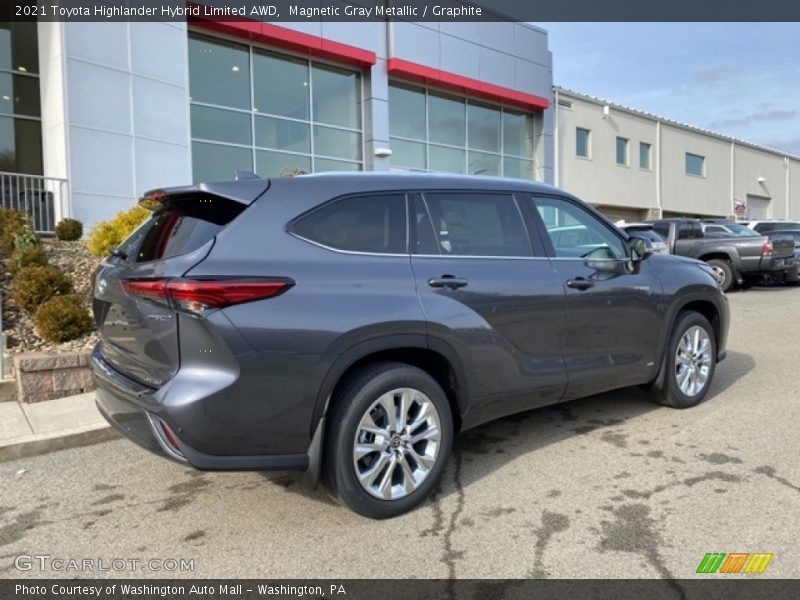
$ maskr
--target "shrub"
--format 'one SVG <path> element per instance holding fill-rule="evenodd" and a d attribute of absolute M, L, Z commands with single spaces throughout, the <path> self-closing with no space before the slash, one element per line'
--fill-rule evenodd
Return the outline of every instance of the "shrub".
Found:
<path fill-rule="evenodd" d="M 28 224 L 25 224 L 16 230 L 13 237 L 13 245 L 12 250 L 29 250 L 40 245 L 40 241 L 39 237 Z"/>
<path fill-rule="evenodd" d="M 53 266 L 28 266 L 21 269 L 11 282 L 11 297 L 18 307 L 32 313 L 39 305 L 55 296 L 69 294 L 72 290 L 71 282 L 61 270 Z"/>
<path fill-rule="evenodd" d="M 34 317 L 34 323 L 37 333 L 46 341 L 58 343 L 78 338 L 91 327 L 92 321 L 88 311 L 81 303 L 77 296 L 69 295 L 53 297 L 42 304 L 37 310 Z"/>
<path fill-rule="evenodd" d="M 111 220 L 100 222 L 92 228 L 89 238 L 88 248 L 91 253 L 98 256 L 107 256 L 113 249 L 118 247 L 135 229 L 152 214 L 149 210 L 137 205 L 126 212 L 120 212 Z"/>
<path fill-rule="evenodd" d="M 15 249 L 9 258 L 8 265 L 8 270 L 12 276 L 17 274 L 25 267 L 38 265 L 43 266 L 48 264 L 48 259 L 41 247 L 37 245 L 31 248 L 23 250 Z"/>
<path fill-rule="evenodd" d="M 32 225 L 29 218 L 18 211 L 7 209 L 0 209 L 0 246 L 6 255 L 10 255 L 14 250 L 14 246 L 15 236 L 27 228 L 32 230 Z"/>
<path fill-rule="evenodd" d="M 78 220 L 70 218 L 63 219 L 56 225 L 55 232 L 57 239 L 64 241 L 75 241 L 80 239 L 83 234 L 83 224 Z"/>
<path fill-rule="evenodd" d="M 26 266 L 37 265 L 46 265 L 48 260 L 41 247 L 40 240 L 36 233 L 30 227 L 25 226 L 14 235 L 14 247 L 8 262 L 8 270 L 13 275 Z"/>

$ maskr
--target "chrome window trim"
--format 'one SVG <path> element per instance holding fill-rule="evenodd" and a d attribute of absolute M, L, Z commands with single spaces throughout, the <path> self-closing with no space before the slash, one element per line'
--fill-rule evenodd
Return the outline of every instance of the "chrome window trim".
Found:
<path fill-rule="evenodd" d="M 339 254 L 363 256 L 389 257 L 400 258 L 457 259 L 464 259 L 517 260 L 549 260 L 549 257 L 527 256 L 492 256 L 470 255 L 438 255 L 405 253 L 401 254 L 354 251 L 345 250 L 334 248 L 318 242 L 309 239 L 287 230 L 288 234 L 297 239 L 326 250 Z"/>
<path fill-rule="evenodd" d="M 578 260 L 584 262 L 584 258 L 576 257 L 537 256 L 526 217 L 523 212 L 519 201 L 518 194 L 531 194 L 527 191 L 523 192 L 500 190 L 454 190 L 450 189 L 434 190 L 412 190 L 401 192 L 405 195 L 406 227 L 406 253 L 384 253 L 346 250 L 335 248 L 307 238 L 292 231 L 289 227 L 291 223 L 305 214 L 309 213 L 329 203 L 354 196 L 373 194 L 398 194 L 398 190 L 385 190 L 347 194 L 326 201 L 291 219 L 284 230 L 289 235 L 299 240 L 334 253 L 346 255 L 403 258 L 445 259 L 514 260 L 574 261 Z M 416 254 L 411 252 L 410 245 L 410 228 L 411 208 L 410 203 L 414 200 L 413 196 L 418 195 L 432 223 L 433 222 L 425 195 L 427 193 L 461 192 L 474 193 L 480 193 L 484 191 L 488 193 L 507 194 L 511 197 L 518 212 L 531 245 L 531 256 L 487 255 L 456 255 L 434 254 Z M 544 196 L 570 200 L 558 195 L 546 195 Z M 438 235 L 435 227 L 432 227 L 434 235 L 438 241 Z M 623 257 L 611 260 L 625 260 Z M 531 195 L 531 200 L 535 200 Z"/>
<path fill-rule="evenodd" d="M 292 231 L 287 230 L 286 233 L 297 239 L 326 250 L 340 254 L 364 256 L 397 257 L 409 258 L 409 253 L 404 253 L 399 254 L 393 253 L 379 253 L 375 252 L 353 251 L 334 248 L 307 238 L 300 235 Z M 405 237 L 409 237 L 407 233 Z M 406 246 L 409 244 L 406 241 Z"/>

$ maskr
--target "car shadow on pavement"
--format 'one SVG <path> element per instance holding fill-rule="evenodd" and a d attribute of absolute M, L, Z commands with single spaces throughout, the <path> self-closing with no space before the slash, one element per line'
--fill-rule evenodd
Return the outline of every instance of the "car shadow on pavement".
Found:
<path fill-rule="evenodd" d="M 754 358 L 748 354 L 729 350 L 726 359 L 717 365 L 712 386 L 704 402 L 710 401 L 714 399 L 744 376 L 755 368 L 756 362 Z"/>
<path fill-rule="evenodd" d="M 456 437 L 449 471 L 456 470 L 452 475 L 446 474 L 436 495 L 441 498 L 457 491 L 461 494 L 464 487 L 492 473 L 521 456 L 532 454 L 543 448 L 577 436 L 592 434 L 601 441 L 622 448 L 627 447 L 629 434 L 619 429 L 625 422 L 658 410 L 667 411 L 676 410 L 653 403 L 645 389 L 631 387 L 528 411 L 499 419 L 460 434 Z M 720 395 L 755 367 L 755 361 L 750 355 L 729 350 L 726 360 L 718 365 L 712 387 L 704 403 L 716 401 Z M 286 472 L 265 472 L 261 475 L 269 482 L 304 497 L 329 504 L 338 504 L 330 495 L 327 485 L 320 485 L 313 491 L 301 485 L 302 473 Z"/>
<path fill-rule="evenodd" d="M 635 452 L 630 431 L 622 426 L 627 422 L 656 411 L 674 412 L 677 418 L 685 412 L 653 403 L 647 390 L 637 387 L 621 389 L 505 417 L 460 434 L 455 440 L 453 460 L 455 473 L 451 479 L 443 481 L 439 495 L 447 495 L 454 492 L 463 493 L 463 488 L 492 473 L 522 456 L 531 455 L 548 446 L 591 433 L 591 445 L 606 444 Z M 755 361 L 750 355 L 730 350 L 725 360 L 718 365 L 712 387 L 702 405 L 724 400 L 719 396 L 755 367 Z M 587 443 L 571 447 L 571 451 L 587 451 Z"/>
<path fill-rule="evenodd" d="M 760 292 L 763 293 L 788 292 L 798 289 L 798 286 L 794 285 L 773 285 L 767 286 L 760 285 L 738 290 L 741 293 L 756 293 Z"/>

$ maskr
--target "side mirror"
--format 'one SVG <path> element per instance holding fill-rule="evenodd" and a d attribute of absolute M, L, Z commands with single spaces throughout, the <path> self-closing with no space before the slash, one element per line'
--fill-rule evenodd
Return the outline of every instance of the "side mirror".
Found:
<path fill-rule="evenodd" d="M 630 258 L 634 263 L 643 260 L 651 254 L 652 254 L 652 250 L 648 246 L 644 239 L 636 237 L 632 237 L 629 242 L 628 246 Z"/>

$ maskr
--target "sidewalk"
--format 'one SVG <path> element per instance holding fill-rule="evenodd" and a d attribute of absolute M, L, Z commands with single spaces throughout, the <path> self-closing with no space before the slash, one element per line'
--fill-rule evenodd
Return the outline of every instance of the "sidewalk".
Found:
<path fill-rule="evenodd" d="M 108 424 L 95 407 L 94 392 L 53 400 L 29 404 L 22 404 L 15 401 L 0 402 L 0 462 L 96 443 L 115 438 L 118 434 Z"/>

